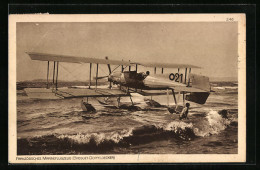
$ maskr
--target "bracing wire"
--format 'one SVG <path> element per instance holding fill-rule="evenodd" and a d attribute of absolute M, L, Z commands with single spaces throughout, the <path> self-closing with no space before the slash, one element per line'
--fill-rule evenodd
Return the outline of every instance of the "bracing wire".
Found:
<path fill-rule="evenodd" d="M 79 79 L 81 78 L 79 77 L 82 72 L 82 70 L 79 70 L 84 66 L 86 65 L 82 64 L 79 68 L 78 66 L 77 69 L 72 70 L 74 71 L 69 71 L 64 65 L 60 65 L 61 67 L 61 69 L 62 67 L 64 71 L 65 70 L 68 74 L 65 76 L 62 77 L 68 78 L 69 76 L 67 75 L 70 75 Z M 72 75 L 72 74 L 76 74 L 77 75 Z"/>
<path fill-rule="evenodd" d="M 106 73 L 102 68 L 103 67 L 99 67 L 102 72 L 106 75 L 107 75 L 107 71 Z"/>
<path fill-rule="evenodd" d="M 119 65 L 115 67 L 111 72 L 113 72 L 118 68 L 121 66 Z"/>

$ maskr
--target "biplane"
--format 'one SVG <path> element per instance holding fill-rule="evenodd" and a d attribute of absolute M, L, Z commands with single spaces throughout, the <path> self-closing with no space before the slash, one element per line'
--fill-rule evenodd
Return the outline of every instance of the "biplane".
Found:
<path fill-rule="evenodd" d="M 88 101 L 88 98 L 96 98 L 100 97 L 109 98 L 117 97 L 117 107 L 120 107 L 120 98 L 125 97 L 130 97 L 133 106 L 134 104 L 131 97 L 133 93 L 137 93 L 143 96 L 167 95 L 167 106 L 170 108 L 169 103 L 169 95 L 172 95 L 176 106 L 177 104 L 176 94 L 183 95 L 183 106 L 187 100 L 196 103 L 201 104 L 205 103 L 210 93 L 210 85 L 208 77 L 191 73 L 191 69 L 196 69 L 201 67 L 185 64 L 155 63 L 146 63 L 115 60 L 111 60 L 106 57 L 105 59 L 90 58 L 74 56 L 50 54 L 45 53 L 27 52 L 31 59 L 34 60 L 45 61 L 47 64 L 47 88 L 28 88 L 24 90 L 30 98 L 43 99 L 55 99 L 78 98 L 83 98 L 87 99 L 84 103 L 82 99 L 81 107 L 85 111 L 94 111 L 95 109 Z M 60 62 L 75 63 L 87 63 L 90 65 L 89 76 L 89 86 L 86 88 L 58 88 L 58 82 L 59 64 Z M 108 69 L 108 75 L 98 77 L 99 65 L 107 65 Z M 138 72 L 138 66 L 149 67 L 154 68 L 154 74 L 150 74 L 150 72 Z M 98 83 L 99 79 L 107 79 L 110 85 L 106 88 L 99 88 Z M 96 65 L 96 71 L 94 79 L 95 83 L 95 87 L 91 86 L 92 76 L 92 64 Z M 164 74 L 164 68 L 177 68 L 178 72 L 176 73 Z M 53 64 L 53 69 L 52 82 L 49 82 L 49 72 L 52 62 Z M 184 69 L 185 73 L 183 74 L 179 72 L 180 69 Z M 111 65 L 116 66 L 112 71 Z M 113 84 L 117 86 L 117 88 L 112 88 Z M 155 72 L 160 68 L 160 72 Z M 50 84 L 54 85 L 51 87 L 48 85 Z M 107 104 L 105 103 L 99 102 L 102 104 Z M 171 113 L 170 109 L 168 109 Z"/>

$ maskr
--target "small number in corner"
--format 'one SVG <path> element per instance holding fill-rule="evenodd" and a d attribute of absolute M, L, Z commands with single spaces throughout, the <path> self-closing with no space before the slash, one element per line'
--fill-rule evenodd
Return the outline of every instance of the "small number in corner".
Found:
<path fill-rule="evenodd" d="M 234 21 L 234 18 L 226 18 L 226 22 L 230 22 Z"/>

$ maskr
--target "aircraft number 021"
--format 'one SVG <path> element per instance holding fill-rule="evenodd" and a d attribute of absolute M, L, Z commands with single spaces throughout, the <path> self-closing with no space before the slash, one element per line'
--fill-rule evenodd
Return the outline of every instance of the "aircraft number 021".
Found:
<path fill-rule="evenodd" d="M 176 74 L 171 73 L 169 76 L 169 79 L 173 81 L 175 80 L 175 82 L 182 82 L 183 76 L 183 74 L 175 73 Z"/>

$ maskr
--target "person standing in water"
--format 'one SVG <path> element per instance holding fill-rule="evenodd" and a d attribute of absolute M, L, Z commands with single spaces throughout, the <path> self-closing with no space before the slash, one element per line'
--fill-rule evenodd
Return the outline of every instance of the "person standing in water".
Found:
<path fill-rule="evenodd" d="M 184 108 L 183 108 L 180 114 L 179 120 L 180 118 L 180 120 L 185 118 L 186 120 L 188 117 L 189 108 L 190 104 L 188 103 L 187 102 Z"/>

